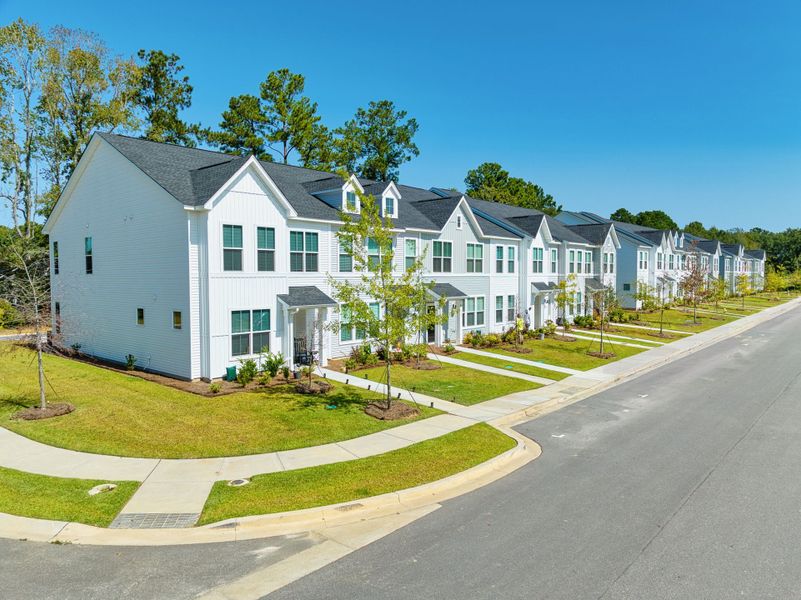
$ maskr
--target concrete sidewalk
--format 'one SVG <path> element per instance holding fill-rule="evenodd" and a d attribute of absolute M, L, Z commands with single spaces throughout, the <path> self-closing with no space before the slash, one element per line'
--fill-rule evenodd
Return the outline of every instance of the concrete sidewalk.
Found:
<path fill-rule="evenodd" d="M 448 413 L 354 439 L 308 448 L 246 456 L 203 459 L 146 459 L 117 457 L 70 451 L 41 444 L 0 427 L 0 466 L 52 476 L 89 479 L 130 480 L 143 482 L 115 522 L 116 526 L 136 527 L 153 522 L 153 515 L 171 515 L 173 522 L 162 519 L 159 526 L 188 526 L 195 522 L 215 481 L 250 477 L 254 475 L 346 461 L 384 453 L 462 429 L 478 422 L 497 424 L 523 420 L 580 400 L 614 385 L 742 332 L 756 325 L 796 308 L 801 302 L 800 298 L 741 319 L 585 372 L 570 370 L 572 376 L 538 389 L 519 392 L 471 406 L 465 406 L 396 389 L 402 398 L 424 402 Z M 325 377 L 382 392 L 382 385 L 350 375 L 324 369 Z M 542 364 L 514 357 L 502 357 L 508 361 L 551 368 Z M 465 348 L 459 350 L 499 358 L 496 354 Z"/>

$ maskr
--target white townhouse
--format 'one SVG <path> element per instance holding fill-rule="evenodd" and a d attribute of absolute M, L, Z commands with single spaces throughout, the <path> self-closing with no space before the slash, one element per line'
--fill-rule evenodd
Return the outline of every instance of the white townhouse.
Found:
<path fill-rule="evenodd" d="M 751 274 L 751 287 L 755 290 L 761 290 L 764 288 L 765 278 L 765 272 L 766 252 L 762 249 L 752 249 L 744 252 L 748 261 L 750 276 Z"/>
<path fill-rule="evenodd" d="M 445 298 L 448 323 L 425 333 L 428 342 L 459 341 L 466 330 L 503 331 L 527 308 L 522 292 L 528 245 L 525 234 L 491 216 L 474 212 L 462 194 L 352 178 L 345 181 L 329 173 L 202 150 L 101 133 L 94 135 L 44 228 L 50 239 L 53 330 L 61 343 L 108 360 L 122 362 L 131 353 L 141 368 L 188 379 L 221 377 L 232 366 L 264 349 L 282 352 L 292 365 L 309 352 L 317 352 L 321 361 L 348 354 L 355 345 L 364 343 L 364 332 L 347 324 L 348 310 L 331 299 L 330 278 L 354 278 L 353 264 L 336 237 L 342 209 L 358 215 L 360 208 L 356 187 L 380 201 L 382 213 L 392 218 L 396 233 L 394 252 L 398 272 L 424 252 L 426 277 L 433 283 L 431 311 L 439 298 Z M 334 319 L 344 323 L 337 334 L 323 326 Z"/>

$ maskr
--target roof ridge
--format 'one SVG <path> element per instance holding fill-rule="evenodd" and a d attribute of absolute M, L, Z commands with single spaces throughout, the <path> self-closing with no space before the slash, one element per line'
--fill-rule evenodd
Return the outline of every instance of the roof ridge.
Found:
<path fill-rule="evenodd" d="M 232 158 L 241 157 L 241 155 L 228 153 L 200 147 L 187 146 L 171 142 L 165 142 L 153 140 L 146 138 L 131 136 L 112 132 L 96 131 L 97 134 L 103 136 L 109 136 L 127 139 L 135 141 L 144 142 L 174 147 L 183 149 L 199 151 L 222 156 L 227 156 Z"/>

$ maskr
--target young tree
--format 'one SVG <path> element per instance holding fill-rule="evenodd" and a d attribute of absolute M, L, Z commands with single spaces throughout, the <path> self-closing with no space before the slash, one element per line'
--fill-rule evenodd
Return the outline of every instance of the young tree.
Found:
<path fill-rule="evenodd" d="M 337 280 L 329 276 L 334 298 L 343 306 L 338 320 L 329 325 L 336 333 L 344 326 L 354 326 L 365 331 L 367 337 L 386 351 L 386 410 L 392 406 L 392 374 L 393 349 L 404 344 L 430 326 L 445 323 L 448 318 L 443 309 L 446 301 L 440 300 L 437 310 L 429 313 L 424 307 L 423 299 L 432 285 L 422 280 L 423 256 L 419 257 L 401 273 L 394 272 L 394 251 L 392 221 L 389 217 L 382 219 L 375 198 L 358 193 L 361 203 L 360 214 L 357 219 L 347 212 L 340 214 L 343 224 L 337 233 L 338 242 L 352 258 L 354 270 L 358 275 L 355 280 Z"/>
<path fill-rule="evenodd" d="M 137 55 L 141 63 L 138 67 L 136 75 L 136 85 L 132 99 L 144 114 L 145 131 L 143 137 L 155 141 L 194 146 L 194 142 L 191 136 L 192 128 L 179 117 L 179 111 L 187 108 L 191 105 L 192 87 L 187 76 L 180 75 L 184 68 L 179 62 L 180 58 L 174 54 L 166 54 L 160 50 L 147 51 L 140 49 Z"/>
<path fill-rule="evenodd" d="M 600 346 L 599 353 L 604 354 L 605 341 L 604 336 L 605 329 L 609 313 L 614 310 L 619 306 L 619 302 L 617 295 L 613 286 L 604 286 L 603 289 L 592 292 L 593 305 L 598 312 L 599 318 L 599 325 L 600 337 L 599 344 Z"/>
<path fill-rule="evenodd" d="M 632 298 L 640 304 L 640 310 L 647 311 L 652 311 L 657 309 L 659 305 L 659 293 L 656 287 L 643 282 L 637 282 L 635 286 L 635 292 L 632 294 Z"/>
<path fill-rule="evenodd" d="M 743 309 L 745 308 L 745 300 L 746 296 L 752 293 L 751 283 L 750 278 L 747 273 L 741 273 L 736 277 L 737 293 L 740 295 Z"/>
<path fill-rule="evenodd" d="M 14 235 L 4 240 L 1 250 L 5 267 L 0 282 L 0 292 L 17 310 L 25 324 L 33 328 L 37 360 L 37 368 L 39 388 L 39 408 L 44 411 L 47 407 L 43 355 L 44 338 L 46 334 L 49 297 L 49 258 L 46 246 L 30 238 Z"/>
<path fill-rule="evenodd" d="M 419 155 L 419 150 L 413 140 L 418 128 L 418 122 L 413 118 L 407 118 L 407 111 L 396 109 L 394 103 L 388 100 L 370 101 L 367 109 L 359 108 L 354 117 L 335 131 L 337 138 L 335 143 L 339 164 L 350 172 L 355 172 L 365 178 L 383 181 L 398 179 L 400 165 Z"/>
<path fill-rule="evenodd" d="M 305 79 L 303 75 L 293 73 L 285 68 L 269 73 L 265 81 L 260 84 L 260 96 L 263 103 L 264 122 L 267 142 L 278 144 L 277 148 L 270 145 L 270 149 L 277 153 L 284 164 L 288 164 L 289 154 L 311 136 L 314 126 L 321 120 L 317 113 L 317 104 L 312 102 L 308 97 L 302 95 L 305 87 Z"/>
<path fill-rule="evenodd" d="M 719 309 L 719 302 L 727 297 L 727 285 L 725 279 L 718 277 L 714 277 L 708 287 L 707 294 L 709 299 L 714 302 L 715 308 Z"/>
<path fill-rule="evenodd" d="M 660 336 L 664 336 L 664 312 L 667 304 L 666 289 L 668 286 L 668 282 L 666 278 L 662 277 L 657 277 L 657 296 L 658 308 L 660 312 L 659 331 Z"/>
<path fill-rule="evenodd" d="M 562 319 L 563 337 L 569 329 L 569 324 L 567 318 L 567 310 L 569 306 L 572 306 L 575 301 L 576 290 L 576 275 L 571 273 L 564 279 L 558 282 L 556 294 L 554 299 Z"/>
<path fill-rule="evenodd" d="M 701 265 L 700 255 L 697 251 L 691 258 L 687 264 L 688 269 L 679 284 L 685 298 L 691 302 L 693 307 L 693 323 L 698 324 L 697 313 L 698 303 L 702 302 L 707 294 L 707 278 L 706 273 Z"/>

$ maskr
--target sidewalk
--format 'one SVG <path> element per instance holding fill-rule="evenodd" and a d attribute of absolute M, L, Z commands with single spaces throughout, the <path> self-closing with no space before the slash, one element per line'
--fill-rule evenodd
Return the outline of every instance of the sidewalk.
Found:
<path fill-rule="evenodd" d="M 583 372 L 569 369 L 573 376 L 537 389 L 518 392 L 471 406 L 464 406 L 398 389 L 401 398 L 431 405 L 448 413 L 354 439 L 313 447 L 248 456 L 205 459 L 141 459 L 82 453 L 48 446 L 0 428 L 0 466 L 52 476 L 91 479 L 130 480 L 143 482 L 112 526 L 135 528 L 151 524 L 156 517 L 161 517 L 160 526 L 190 526 L 195 522 L 215 481 L 250 477 L 254 475 L 346 461 L 388 452 L 422 441 L 435 438 L 480 422 L 496 425 L 521 422 L 593 395 L 616 384 L 688 355 L 796 308 L 801 302 L 800 298 L 716 328 L 695 334 L 598 368 Z M 350 375 L 323 369 L 326 378 L 381 392 L 383 385 Z M 504 357 L 509 361 L 553 367 L 514 357 Z M 461 349 L 475 354 L 497 355 L 471 349 Z M 470 363 L 471 368 L 484 367 Z"/>

